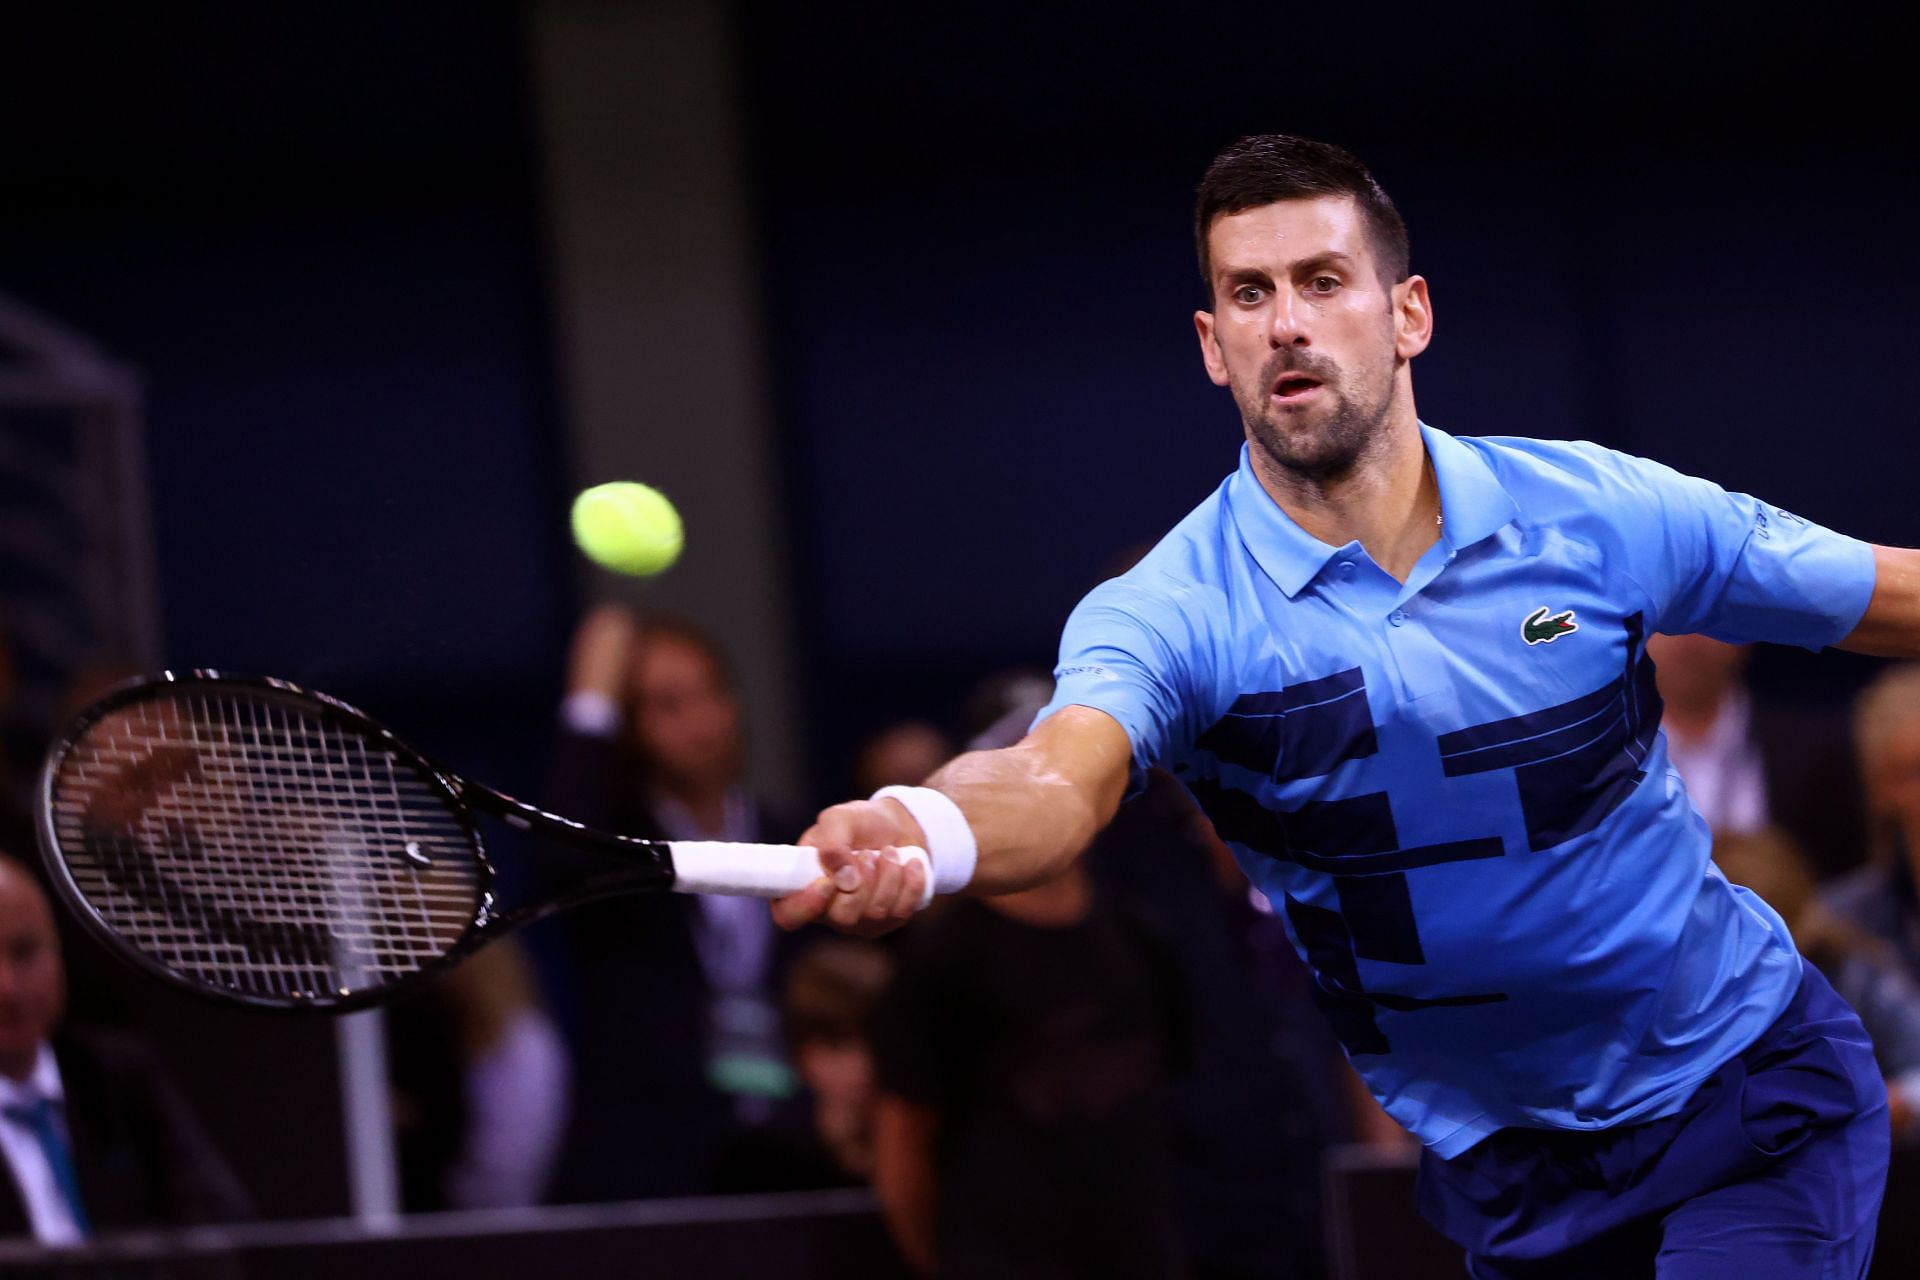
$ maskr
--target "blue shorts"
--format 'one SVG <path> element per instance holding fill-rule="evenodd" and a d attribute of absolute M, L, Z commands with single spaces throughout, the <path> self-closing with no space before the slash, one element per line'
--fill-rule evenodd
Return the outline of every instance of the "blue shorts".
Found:
<path fill-rule="evenodd" d="M 1740 1280 L 1856 1280 L 1866 1274 L 1889 1161 L 1890 1122 L 1884 1085 L 1861 1021 L 1813 965 L 1806 965 L 1801 985 L 1784 1013 L 1743 1053 L 1723 1064 L 1672 1117 L 1590 1133 L 1509 1127 L 1451 1160 L 1424 1157 L 1418 1192 L 1422 1214 L 1467 1250 L 1470 1275 L 1488 1280 L 1736 1277 Z"/>

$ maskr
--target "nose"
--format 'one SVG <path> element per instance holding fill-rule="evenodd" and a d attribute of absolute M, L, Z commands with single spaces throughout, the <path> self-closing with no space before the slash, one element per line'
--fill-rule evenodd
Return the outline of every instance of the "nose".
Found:
<path fill-rule="evenodd" d="M 1311 346 L 1305 329 L 1306 309 L 1299 305 L 1297 295 L 1293 290 L 1283 288 L 1276 293 L 1272 310 L 1269 337 L 1270 346 L 1275 350 L 1288 346 Z"/>

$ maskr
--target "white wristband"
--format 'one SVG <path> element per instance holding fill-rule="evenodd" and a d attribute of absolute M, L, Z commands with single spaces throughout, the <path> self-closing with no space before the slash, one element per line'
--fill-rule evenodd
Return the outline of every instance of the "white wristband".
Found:
<path fill-rule="evenodd" d="M 972 879 L 978 854 L 976 841 L 968 821 L 956 802 L 938 790 L 925 787 L 889 786 L 876 791 L 870 800 L 892 799 L 900 803 L 923 829 L 926 851 L 931 863 L 933 893 L 954 893 L 965 887 Z"/>

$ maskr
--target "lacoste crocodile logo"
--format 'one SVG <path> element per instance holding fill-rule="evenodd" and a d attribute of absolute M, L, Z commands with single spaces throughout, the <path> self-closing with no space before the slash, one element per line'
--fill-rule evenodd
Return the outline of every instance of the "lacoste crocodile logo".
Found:
<path fill-rule="evenodd" d="M 1579 630 L 1573 609 L 1549 616 L 1550 610 L 1546 607 L 1540 607 L 1528 616 L 1522 624 L 1521 635 L 1528 646 L 1551 642 L 1562 636 Z"/>

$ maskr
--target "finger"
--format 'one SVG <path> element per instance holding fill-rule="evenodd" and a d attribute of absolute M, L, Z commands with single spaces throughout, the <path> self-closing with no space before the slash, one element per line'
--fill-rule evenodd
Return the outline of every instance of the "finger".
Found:
<path fill-rule="evenodd" d="M 824 875 L 834 882 L 836 888 L 844 892 L 851 892 L 858 889 L 864 878 L 864 867 L 858 855 L 849 850 L 819 850 L 819 861 Z"/>
<path fill-rule="evenodd" d="M 829 919 L 837 926 L 851 929 L 865 917 L 868 902 L 872 899 L 873 878 L 871 854 L 856 854 L 836 872 L 834 879 L 836 891 L 828 908 Z M 852 887 L 845 887 L 851 879 Z"/>
<path fill-rule="evenodd" d="M 827 907 L 833 900 L 833 882 L 823 876 L 809 885 L 773 902 L 773 922 L 783 929 L 793 930 L 811 924 L 827 913 Z"/>
<path fill-rule="evenodd" d="M 904 920 L 920 910 L 926 897 L 927 875 L 925 864 L 916 859 L 903 866 L 902 890 L 894 905 L 893 918 Z"/>
<path fill-rule="evenodd" d="M 863 915 L 866 920 L 884 920 L 894 917 L 896 903 L 900 895 L 905 871 L 896 852 L 890 849 L 884 851 L 876 858 L 872 888 Z"/>
<path fill-rule="evenodd" d="M 853 852 L 855 832 L 853 816 L 847 811 L 846 805 L 829 808 L 821 813 L 814 824 L 799 838 L 799 843 L 816 848 L 824 855 L 831 854 L 842 855 Z"/>

